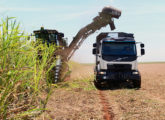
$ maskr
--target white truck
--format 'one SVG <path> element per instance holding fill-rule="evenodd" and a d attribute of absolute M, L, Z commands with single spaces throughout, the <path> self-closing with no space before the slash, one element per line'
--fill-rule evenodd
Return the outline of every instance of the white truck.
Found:
<path fill-rule="evenodd" d="M 125 81 L 131 81 L 133 84 L 134 88 L 140 88 L 141 86 L 141 76 L 137 66 L 137 57 L 138 59 L 137 53 L 137 49 L 136 44 L 140 42 L 138 42 L 135 41 L 134 36 L 133 34 L 121 32 L 110 32 L 106 33 L 102 33 L 97 36 L 96 43 L 93 44 L 93 53 L 96 57 L 95 74 L 95 78 L 94 82 L 96 87 L 98 88 L 103 87 L 103 83 L 107 82 L 110 83 L 114 81 L 116 82 Z M 145 54 L 144 45 L 143 43 L 140 43 L 141 50 L 141 55 L 143 55 Z"/>

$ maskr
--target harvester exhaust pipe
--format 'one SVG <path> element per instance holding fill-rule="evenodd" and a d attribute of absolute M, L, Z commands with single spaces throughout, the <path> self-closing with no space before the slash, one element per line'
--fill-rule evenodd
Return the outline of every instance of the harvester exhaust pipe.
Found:
<path fill-rule="evenodd" d="M 121 15 L 121 11 L 117 9 L 110 6 L 108 7 L 104 7 L 100 13 L 99 11 L 99 15 L 94 18 L 92 22 L 93 23 L 91 23 L 80 29 L 70 44 L 68 48 L 65 49 L 63 53 L 63 57 L 66 61 L 70 60 L 70 59 L 73 55 L 76 50 L 80 47 L 83 42 L 87 37 L 103 27 L 107 26 L 109 23 L 111 30 L 114 30 L 115 28 L 115 26 L 113 18 L 114 18 L 118 19 Z"/>

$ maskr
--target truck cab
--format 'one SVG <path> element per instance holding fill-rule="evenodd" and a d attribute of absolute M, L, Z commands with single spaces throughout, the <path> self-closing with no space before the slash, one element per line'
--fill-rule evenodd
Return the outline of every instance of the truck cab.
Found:
<path fill-rule="evenodd" d="M 94 84 L 95 82 L 96 87 L 100 87 L 104 81 L 110 83 L 114 81 L 116 82 L 125 81 L 131 81 L 133 84 L 134 88 L 140 88 L 141 86 L 141 76 L 137 66 L 137 57 L 138 59 L 137 53 L 137 49 L 136 45 L 137 43 L 134 38 L 134 35 L 129 33 L 119 32 L 111 32 L 107 33 L 101 33 L 101 34 L 97 36 L 96 43 L 93 44 L 94 50 L 93 48 L 93 53 L 96 57 L 95 74 L 95 79 Z M 143 55 L 145 54 L 144 45 L 143 43 L 140 43 L 141 49 L 141 55 Z"/>

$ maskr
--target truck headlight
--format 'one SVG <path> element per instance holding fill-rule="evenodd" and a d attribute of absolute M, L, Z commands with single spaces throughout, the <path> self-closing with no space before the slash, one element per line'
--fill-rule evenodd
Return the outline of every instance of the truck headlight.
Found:
<path fill-rule="evenodd" d="M 107 79 L 107 76 L 103 76 L 103 79 Z"/>
<path fill-rule="evenodd" d="M 103 75 L 107 73 L 105 72 L 101 72 L 103 71 L 100 72 L 98 73 Z"/>
<path fill-rule="evenodd" d="M 136 71 L 134 72 L 132 73 L 134 74 L 140 74 Z"/>

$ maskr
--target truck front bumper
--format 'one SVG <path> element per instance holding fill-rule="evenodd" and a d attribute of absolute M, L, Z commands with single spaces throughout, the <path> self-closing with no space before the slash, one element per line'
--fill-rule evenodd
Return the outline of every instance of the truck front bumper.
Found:
<path fill-rule="evenodd" d="M 119 81 L 117 80 L 121 81 L 128 80 L 140 79 L 140 73 L 137 71 L 133 71 L 129 72 L 106 72 L 106 74 L 100 74 L 96 75 L 96 78 L 99 80 L 105 81 L 103 80 L 108 81 L 106 80 L 115 81 Z"/>

